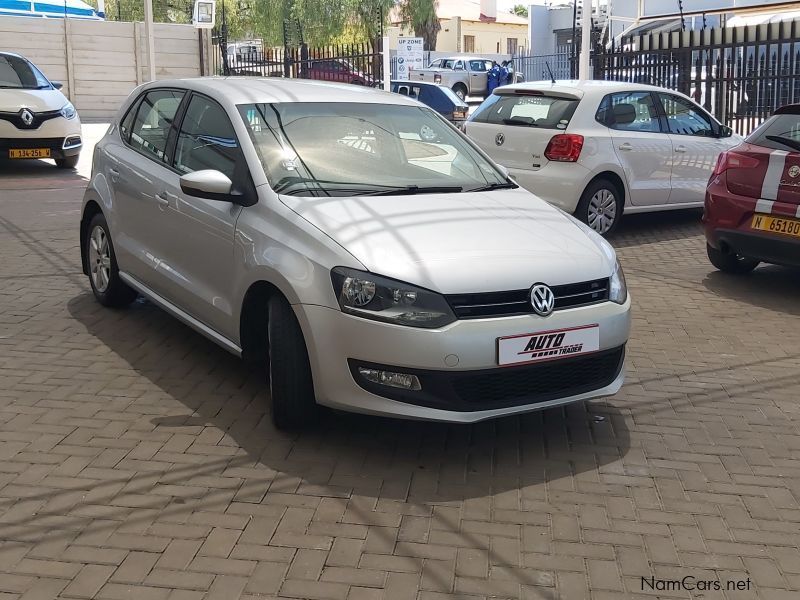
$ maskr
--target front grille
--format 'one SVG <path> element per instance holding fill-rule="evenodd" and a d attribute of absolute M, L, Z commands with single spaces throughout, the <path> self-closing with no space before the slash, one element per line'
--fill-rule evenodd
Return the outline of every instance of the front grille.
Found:
<path fill-rule="evenodd" d="M 25 124 L 21 116 L 21 111 L 16 113 L 6 112 L 0 112 L 0 120 L 11 122 L 16 128 L 23 130 L 34 130 L 39 128 L 43 122 L 61 116 L 61 110 L 55 110 L 36 113 L 32 111 L 31 112 L 33 119 L 30 125 Z"/>
<path fill-rule="evenodd" d="M 350 360 L 350 370 L 357 383 L 363 388 L 377 395 L 410 404 L 440 409 L 467 412 L 541 403 L 594 391 L 610 385 L 616 378 L 622 369 L 624 358 L 624 345 L 616 348 L 587 355 L 526 365 L 469 371 L 439 371 L 402 368 Z M 422 389 L 418 391 L 401 390 L 366 381 L 358 372 L 358 366 L 417 375 Z"/>
<path fill-rule="evenodd" d="M 509 291 L 477 293 L 469 294 L 453 294 L 445 296 L 458 319 L 468 319 L 533 314 L 533 309 L 530 300 L 530 289 Z M 608 300 L 609 278 L 604 278 L 585 282 L 555 286 L 551 286 L 555 299 L 555 311 L 603 302 Z"/>

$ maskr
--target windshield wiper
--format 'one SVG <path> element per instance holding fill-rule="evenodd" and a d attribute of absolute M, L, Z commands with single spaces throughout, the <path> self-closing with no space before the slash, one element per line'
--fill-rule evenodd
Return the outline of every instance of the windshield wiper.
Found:
<path fill-rule="evenodd" d="M 387 186 L 371 183 L 324 180 L 297 176 L 295 177 L 285 177 L 278 181 L 272 189 L 277 193 L 282 193 L 291 194 L 284 191 L 290 188 L 297 184 L 312 184 L 304 187 L 298 191 L 346 191 L 363 186 L 369 192 L 375 191 L 375 187 L 382 188 L 392 188 L 395 186 Z M 332 186 L 342 186 L 340 187 L 330 187 Z"/>
<path fill-rule="evenodd" d="M 484 186 L 473 188 L 466 191 L 470 192 L 476 192 L 489 191 L 501 189 L 515 189 L 519 187 L 518 185 L 513 183 L 509 181 L 510 182 L 494 183 Z"/>
<path fill-rule="evenodd" d="M 505 125 L 517 126 L 538 127 L 536 123 L 532 121 L 525 121 L 511 118 L 507 118 L 502 120 Z"/>
<path fill-rule="evenodd" d="M 430 194 L 439 193 L 459 193 L 463 191 L 463 188 L 459 186 L 434 186 L 422 187 L 415 185 L 410 185 L 388 190 L 384 190 L 368 193 L 363 195 L 378 196 L 403 195 Z"/>
<path fill-rule="evenodd" d="M 767 135 L 766 138 L 767 139 L 774 142 L 779 143 L 791 148 L 796 151 L 800 151 L 800 141 L 794 140 L 794 139 L 776 135 Z"/>

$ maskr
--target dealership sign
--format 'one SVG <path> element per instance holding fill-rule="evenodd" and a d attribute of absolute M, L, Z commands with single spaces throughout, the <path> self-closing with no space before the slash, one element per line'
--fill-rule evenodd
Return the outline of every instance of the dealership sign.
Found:
<path fill-rule="evenodd" d="M 408 80 L 411 69 L 420 69 L 424 68 L 424 47 L 423 38 L 400 38 L 398 43 L 397 62 L 397 80 Z"/>

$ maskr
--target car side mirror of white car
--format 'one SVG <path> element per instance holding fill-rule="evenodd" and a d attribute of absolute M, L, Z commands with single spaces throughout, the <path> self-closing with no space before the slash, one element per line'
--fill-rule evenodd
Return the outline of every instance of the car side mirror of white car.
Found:
<path fill-rule="evenodd" d="M 720 127 L 719 137 L 722 138 L 727 138 L 732 136 L 733 134 L 733 129 L 730 127 L 724 125 Z"/>
<path fill-rule="evenodd" d="M 180 186 L 182 191 L 187 195 L 206 199 L 234 202 L 237 200 L 232 193 L 232 182 L 226 175 L 219 171 L 211 169 L 188 173 L 180 177 Z"/>
<path fill-rule="evenodd" d="M 51 85 L 57 90 L 61 90 L 63 87 L 63 83 L 58 81 L 51 81 Z"/>

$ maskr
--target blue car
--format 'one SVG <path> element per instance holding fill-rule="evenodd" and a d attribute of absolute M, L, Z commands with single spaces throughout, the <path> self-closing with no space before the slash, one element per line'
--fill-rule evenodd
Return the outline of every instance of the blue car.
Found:
<path fill-rule="evenodd" d="M 467 120 L 469 106 L 457 96 L 450 88 L 431 83 L 416 81 L 391 81 L 391 92 L 402 94 L 415 99 L 431 108 L 459 127 Z"/>

